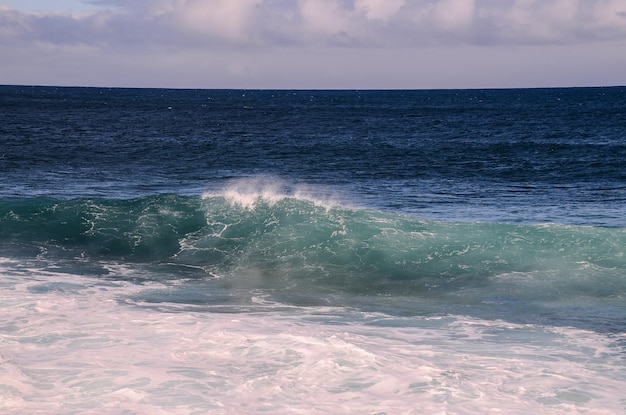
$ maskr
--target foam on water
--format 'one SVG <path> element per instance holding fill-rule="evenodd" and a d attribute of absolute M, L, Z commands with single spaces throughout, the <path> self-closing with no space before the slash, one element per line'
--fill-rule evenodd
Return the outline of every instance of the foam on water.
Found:
<path fill-rule="evenodd" d="M 295 199 L 311 203 L 316 206 L 320 206 L 328 209 L 340 205 L 344 207 L 350 206 L 345 197 L 341 198 L 337 195 L 327 191 L 323 191 L 312 186 L 303 184 L 295 185 L 291 185 L 286 181 L 280 178 L 266 175 L 259 175 L 251 177 L 241 178 L 231 180 L 221 188 L 215 191 L 207 191 L 203 193 L 202 198 L 222 197 L 228 201 L 232 206 L 237 206 L 246 209 L 253 209 L 257 204 L 262 203 L 267 204 L 271 206 L 282 200 L 289 199 Z"/>
<path fill-rule="evenodd" d="M 622 392 L 626 376 L 624 354 L 616 343 L 621 338 L 579 329 L 485 320 L 455 315 L 405 318 L 334 307 L 290 307 L 288 313 L 269 306 L 264 313 L 262 300 L 254 313 L 173 312 L 176 307 L 160 309 L 131 301 L 132 296 L 159 284 L 136 285 L 124 280 L 103 280 L 28 268 L 8 259 L 1 262 L 0 290 L 0 411 L 4 414 L 123 414 L 134 413 L 167 414 L 248 414 L 262 412 L 298 414 L 342 414 L 365 413 L 395 414 L 510 413 L 533 412 L 545 414 L 616 414 L 626 410 Z M 124 274 L 129 269 L 111 267 L 111 273 Z"/>

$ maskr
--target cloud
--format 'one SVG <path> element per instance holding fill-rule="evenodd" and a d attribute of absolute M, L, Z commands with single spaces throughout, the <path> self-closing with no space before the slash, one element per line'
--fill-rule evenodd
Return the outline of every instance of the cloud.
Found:
<path fill-rule="evenodd" d="M 397 15 L 402 7 L 406 4 L 407 0 L 355 0 L 355 9 L 365 14 L 368 19 L 375 20 L 381 20 L 386 21 Z"/>
<path fill-rule="evenodd" d="M 223 38 L 228 41 L 237 42 L 251 42 L 254 31 L 249 29 L 255 27 L 255 9 L 263 4 L 263 0 L 181 0 L 169 6 L 169 12 L 175 24 L 186 31 L 203 36 Z"/>
<path fill-rule="evenodd" d="M 626 18 L 623 14 L 626 9 L 626 3 L 622 1 L 600 0 L 552 0 L 548 1 L 528 0 L 515 0 L 511 7 L 502 14 L 503 26 L 500 31 L 503 42 L 534 44 L 557 44 L 613 40 L 626 38 Z"/>
<path fill-rule="evenodd" d="M 24 12 L 0 5 L 0 82 L 29 84 L 200 87 L 312 87 L 347 88 L 369 87 L 390 88 L 472 87 L 537 86 L 562 85 L 625 84 L 626 2 L 622 0 L 89 0 L 98 7 L 80 13 Z"/>
<path fill-rule="evenodd" d="M 589 42 L 622 39 L 626 38 L 626 2 L 620 0 L 325 0 L 92 0 L 101 8 L 81 15 L 60 14 L 24 13 L 6 8 L 0 9 L 0 33 L 4 42 L 12 40 L 75 44 L 107 45 L 119 47 L 146 46 L 238 46 L 259 47 L 291 45 L 308 46 L 385 46 L 416 47 L 446 44 L 525 44 Z"/>
<path fill-rule="evenodd" d="M 436 23 L 445 29 L 453 31 L 467 27 L 472 22 L 475 9 L 475 0 L 441 0 L 434 4 L 433 13 L 433 18 Z"/>

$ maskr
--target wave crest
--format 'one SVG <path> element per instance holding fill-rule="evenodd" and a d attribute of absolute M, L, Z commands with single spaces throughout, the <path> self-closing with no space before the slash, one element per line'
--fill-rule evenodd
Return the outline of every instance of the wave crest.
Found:
<path fill-rule="evenodd" d="M 222 197 L 232 205 L 245 209 L 252 209 L 259 204 L 264 204 L 273 205 L 278 202 L 287 199 L 293 199 L 310 202 L 314 205 L 324 207 L 328 209 L 337 206 L 350 206 L 345 200 L 340 200 L 338 195 L 319 190 L 311 186 L 301 184 L 297 185 L 292 185 L 281 179 L 269 176 L 258 176 L 247 178 L 240 178 L 232 180 L 223 188 L 217 191 L 203 192 L 202 199 Z"/>

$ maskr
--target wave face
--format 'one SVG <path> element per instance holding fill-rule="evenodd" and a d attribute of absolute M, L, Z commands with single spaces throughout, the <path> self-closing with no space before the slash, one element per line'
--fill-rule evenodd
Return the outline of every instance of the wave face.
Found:
<path fill-rule="evenodd" d="M 624 246 L 626 234 L 623 229 L 548 225 L 525 225 L 426 221 L 415 217 L 344 206 L 296 192 L 280 193 L 272 189 L 254 192 L 235 188 L 198 197 L 163 195 L 127 200 L 85 199 L 65 201 L 46 199 L 13 199 L 0 202 L 0 242 L 5 252 L 46 261 L 64 269 L 75 267 L 77 273 L 92 273 L 114 277 L 103 267 L 101 271 L 85 270 L 81 264 L 108 263 L 136 264 L 150 270 L 141 277 L 150 280 L 177 280 L 194 282 L 191 297 L 153 297 L 144 300 L 200 303 L 216 300 L 211 296 L 218 287 L 264 290 L 283 302 L 328 301 L 334 293 L 345 301 L 346 296 L 384 297 L 390 294 L 398 306 L 402 295 L 409 305 L 415 297 L 421 298 L 420 307 L 429 301 L 464 306 L 475 304 L 510 304 L 540 300 L 544 303 L 587 298 L 618 300 L 626 293 Z M 198 281 L 211 282 L 217 285 L 197 285 Z"/>

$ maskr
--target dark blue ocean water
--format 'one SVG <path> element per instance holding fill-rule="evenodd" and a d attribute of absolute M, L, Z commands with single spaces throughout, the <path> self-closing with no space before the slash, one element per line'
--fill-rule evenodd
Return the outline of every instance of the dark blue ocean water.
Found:
<path fill-rule="evenodd" d="M 422 328 L 429 319 L 454 319 L 516 325 L 512 332 L 499 338 L 502 327 L 488 329 L 489 340 L 510 351 L 511 336 L 527 339 L 518 344 L 554 344 L 527 328 L 581 330 L 607 337 L 619 355 L 626 330 L 626 87 L 601 88 L 415 91 L 299 91 L 120 89 L 1 86 L 0 91 L 0 245 L 5 294 L 23 291 L 40 303 L 95 296 L 107 287 L 123 287 L 112 295 L 119 304 L 114 312 L 177 313 L 266 315 L 266 323 L 276 313 L 308 324 L 319 319 L 323 327 L 345 324 Z M 591 408 L 592 397 L 569 385 L 547 394 L 528 395 L 528 384 L 515 388 L 520 404 L 512 409 L 527 408 L 525 398 L 556 411 Z M 432 395 L 425 408 L 440 410 L 438 403 L 455 401 Z M 600 396 L 625 381 L 622 375 L 614 375 Z M 587 345 L 564 345 L 563 353 L 593 349 Z M 456 349 L 484 356 L 468 342 Z M 498 404 L 487 398 L 475 413 Z M 17 313 L 5 328 L 28 318 Z M 462 396 L 486 396 L 489 392 L 481 389 Z M 536 364 L 540 353 L 526 352 Z M 405 407 L 389 404 L 390 414 Z M 294 407 L 284 401 L 273 409 Z M 605 399 L 603 405 L 621 406 Z"/>
<path fill-rule="evenodd" d="M 590 88 L 518 90 L 383 91 L 279 91 L 119 89 L 26 87 L 1 87 L 1 136 L 0 169 L 5 177 L 0 192 L 1 197 L 48 196 L 63 199 L 81 197 L 130 198 L 163 193 L 197 195 L 208 189 L 221 188 L 227 179 L 268 175 L 286 180 L 288 185 L 304 184 L 319 187 L 322 192 L 339 193 L 359 206 L 444 220 L 521 222 L 526 223 L 548 222 L 619 227 L 626 225 L 623 210 L 626 180 L 624 132 L 626 128 L 625 88 Z"/>

